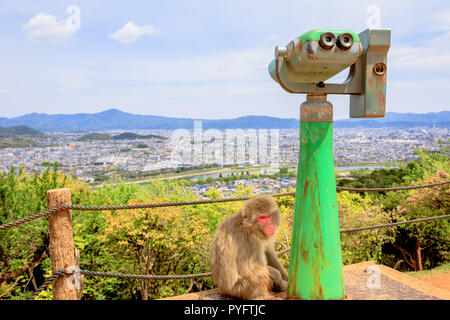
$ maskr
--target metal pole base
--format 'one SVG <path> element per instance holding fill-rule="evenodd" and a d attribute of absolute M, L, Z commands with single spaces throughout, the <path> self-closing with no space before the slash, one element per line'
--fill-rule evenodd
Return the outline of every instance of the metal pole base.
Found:
<path fill-rule="evenodd" d="M 333 134 L 332 104 L 326 100 L 326 95 L 307 95 L 307 101 L 301 105 L 300 128 L 300 153 L 298 168 L 291 255 L 290 260 L 287 299 L 325 300 L 332 299 L 345 299 L 345 294 L 337 203 L 333 151 Z"/>

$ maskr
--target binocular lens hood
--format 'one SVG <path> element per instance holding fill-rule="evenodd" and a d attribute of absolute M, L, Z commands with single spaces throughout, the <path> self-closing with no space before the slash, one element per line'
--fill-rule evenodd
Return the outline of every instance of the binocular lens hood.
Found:
<path fill-rule="evenodd" d="M 336 43 L 336 39 L 335 35 L 331 32 L 326 32 L 321 34 L 319 41 L 320 46 L 325 50 L 329 50 L 333 48 Z"/>
<path fill-rule="evenodd" d="M 343 33 L 339 35 L 337 39 L 337 46 L 342 50 L 347 50 L 351 48 L 354 42 L 353 36 L 349 33 Z"/>

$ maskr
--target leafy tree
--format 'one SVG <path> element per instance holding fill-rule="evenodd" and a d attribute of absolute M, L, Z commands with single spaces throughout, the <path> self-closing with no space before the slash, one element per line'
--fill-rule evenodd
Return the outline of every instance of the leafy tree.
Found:
<path fill-rule="evenodd" d="M 389 241 L 393 241 L 395 233 L 393 228 L 383 228 L 364 231 L 345 233 L 341 234 L 342 255 L 344 264 L 349 264 L 367 261 L 371 260 L 380 263 L 382 259 L 382 252 L 383 244 Z M 338 200 L 339 223 L 341 230 L 350 229 L 367 226 L 388 223 L 392 221 L 391 214 L 383 210 L 378 206 L 374 206 L 371 198 L 367 196 L 363 197 L 356 193 L 351 193 L 344 191 L 337 194 Z"/>
<path fill-rule="evenodd" d="M 112 255 L 121 260 L 125 257 L 130 261 L 126 264 L 117 265 L 118 272 L 123 272 L 143 274 L 173 274 L 192 273 L 196 264 L 200 262 L 206 263 L 205 250 L 208 246 L 204 241 L 204 237 L 209 231 L 205 225 L 206 220 L 188 211 L 184 211 L 179 207 L 169 207 L 167 208 L 139 209 L 120 211 L 113 215 L 110 211 L 104 212 L 107 225 L 104 235 L 99 235 L 98 239 L 108 244 L 109 247 L 113 248 Z M 172 290 L 157 280 L 140 280 L 140 294 L 143 300 L 168 295 L 175 295 L 181 293 L 177 290 Z M 129 204 L 136 204 L 140 201 L 130 201 Z M 156 202 L 163 202 L 167 199 L 162 199 Z"/>
<path fill-rule="evenodd" d="M 450 245 L 450 240 L 448 236 L 450 229 L 450 224 L 448 220 L 444 219 L 425 223 L 417 223 L 398 226 L 400 235 L 392 245 L 400 251 L 404 262 L 414 271 L 420 271 L 424 269 L 424 263 L 427 268 L 435 267 L 440 263 L 448 261 L 450 257 L 449 247 Z M 397 211 L 400 216 L 399 221 L 411 220 L 448 214 L 450 211 L 450 188 L 446 185 L 411 191 L 410 195 L 397 207 Z M 424 180 L 423 183 L 428 184 L 442 181 L 449 180 L 450 175 L 443 171 L 438 171 L 435 176 Z"/>
<path fill-rule="evenodd" d="M 45 218 L 41 218 L 10 228 L 0 231 L 0 298 L 7 296 L 11 299 L 22 299 L 33 290 L 37 289 L 37 284 L 34 275 L 43 278 L 43 271 L 40 264 L 48 258 L 48 230 Z M 41 174 L 27 175 L 22 168 L 17 171 L 13 166 L 6 175 L 0 175 L 0 224 L 17 220 L 38 212 L 45 211 L 47 207 L 46 194 L 47 190 L 56 188 L 69 187 L 73 185 L 73 180 L 57 171 L 57 164 L 52 171 L 48 168 Z"/>

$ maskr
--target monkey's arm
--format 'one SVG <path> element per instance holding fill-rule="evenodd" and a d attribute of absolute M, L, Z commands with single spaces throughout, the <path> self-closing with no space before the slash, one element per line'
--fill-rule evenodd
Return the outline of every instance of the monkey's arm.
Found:
<path fill-rule="evenodd" d="M 275 291 L 285 291 L 287 288 L 287 281 L 283 279 L 282 280 L 282 276 L 279 270 L 274 268 L 274 267 L 268 265 L 267 267 L 269 272 L 269 275 L 272 281 L 272 289 Z"/>
<path fill-rule="evenodd" d="M 268 266 L 270 266 L 276 269 L 280 272 L 282 279 L 287 281 L 288 279 L 288 275 L 286 271 L 281 263 L 272 248 L 266 248 L 265 252 L 267 260 Z"/>

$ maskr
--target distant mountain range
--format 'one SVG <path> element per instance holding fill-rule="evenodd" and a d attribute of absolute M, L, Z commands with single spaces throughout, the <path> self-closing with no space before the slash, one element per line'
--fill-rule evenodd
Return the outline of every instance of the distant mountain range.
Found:
<path fill-rule="evenodd" d="M 294 118 L 281 118 L 265 116 L 246 116 L 233 119 L 220 119 L 216 120 L 168 117 L 147 115 L 140 115 L 128 113 L 115 109 L 110 109 L 102 112 L 91 114 L 84 113 L 70 114 L 57 114 L 51 115 L 43 113 L 34 113 L 12 118 L 0 117 L 0 127 L 8 127 L 25 125 L 41 131 L 73 131 L 103 131 L 119 129 L 126 130 L 165 129 L 171 130 L 176 129 L 193 129 L 194 120 L 202 120 L 202 129 L 208 129 L 212 128 L 219 129 L 286 129 L 299 127 L 299 120 Z M 443 112 L 421 114 L 388 112 L 384 118 L 368 119 L 354 119 L 336 120 L 334 126 L 338 128 L 373 127 L 400 127 L 404 128 L 415 127 L 441 127 L 450 128 L 450 111 L 441 111 Z"/>

